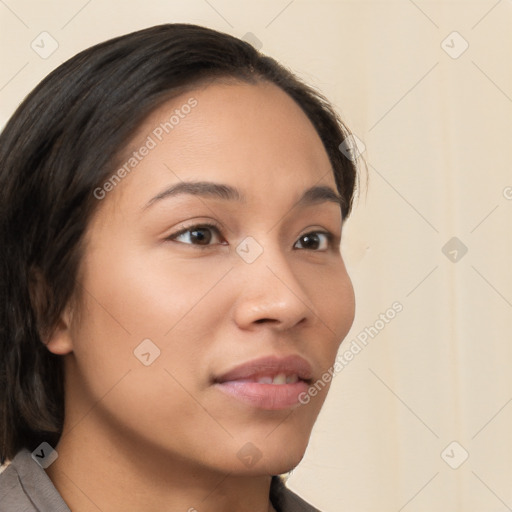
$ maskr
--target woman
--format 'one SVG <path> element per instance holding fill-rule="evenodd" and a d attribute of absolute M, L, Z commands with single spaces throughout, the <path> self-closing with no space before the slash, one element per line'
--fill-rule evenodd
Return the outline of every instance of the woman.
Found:
<path fill-rule="evenodd" d="M 351 327 L 355 309 L 353 289 L 340 253 L 341 226 L 350 213 L 357 179 L 355 163 L 343 152 L 350 134 L 324 98 L 275 61 L 232 36 L 190 24 L 164 24 L 113 39 L 81 52 L 46 77 L 18 108 L 0 136 L 1 280 L 0 458 L 12 462 L 0 476 L 0 510 L 77 511 L 290 511 L 315 509 L 285 487 L 280 477 L 300 463 L 329 385 L 316 385 L 334 364 L 337 350 Z"/>

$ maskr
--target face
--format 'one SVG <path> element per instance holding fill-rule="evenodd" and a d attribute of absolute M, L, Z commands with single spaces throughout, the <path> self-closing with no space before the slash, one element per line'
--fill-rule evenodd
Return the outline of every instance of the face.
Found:
<path fill-rule="evenodd" d="M 257 85 L 217 82 L 182 95 L 163 105 L 146 120 L 128 146 L 121 166 L 128 161 L 125 171 L 97 192 L 98 208 L 88 227 L 80 280 L 82 299 L 79 313 L 68 317 L 68 326 L 47 345 L 50 351 L 64 355 L 66 372 L 66 426 L 84 430 L 92 443 L 108 439 L 111 446 L 125 446 L 192 467 L 247 474 L 276 474 L 288 471 L 301 461 L 329 384 L 303 405 L 296 397 L 333 366 L 339 345 L 351 327 L 354 316 L 354 293 L 339 250 L 342 225 L 340 205 L 333 199 L 337 191 L 329 159 L 312 124 L 294 101 L 276 86 L 264 82 Z M 228 193 L 212 186 L 171 192 L 172 187 L 193 182 L 209 182 L 238 191 Z M 310 187 L 323 187 L 302 201 L 298 201 Z"/>

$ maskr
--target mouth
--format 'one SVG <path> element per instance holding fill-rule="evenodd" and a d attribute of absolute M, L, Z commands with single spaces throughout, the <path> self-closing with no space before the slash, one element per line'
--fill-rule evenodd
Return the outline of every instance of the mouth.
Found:
<path fill-rule="evenodd" d="M 213 384 L 218 390 L 235 399 L 256 408 L 270 410 L 288 409 L 297 405 L 301 394 L 306 392 L 312 382 L 312 369 L 310 364 L 303 358 L 297 355 L 281 358 L 273 356 L 255 360 L 242 364 L 218 377 L 214 378 Z"/>

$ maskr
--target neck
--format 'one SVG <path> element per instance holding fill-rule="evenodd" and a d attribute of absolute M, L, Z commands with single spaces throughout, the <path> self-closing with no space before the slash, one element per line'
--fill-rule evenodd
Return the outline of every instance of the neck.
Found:
<path fill-rule="evenodd" d="M 119 433 L 113 438 L 93 437 L 79 424 L 71 430 L 65 427 L 59 443 L 56 448 L 59 458 L 45 471 L 72 512 L 95 512 L 99 510 L 121 510 L 125 512 L 156 511 L 166 510 L 192 512 L 276 512 L 269 500 L 271 477 L 267 475 L 260 476 L 227 474 L 207 468 L 195 466 L 184 460 L 178 460 L 161 449 L 131 442 L 121 442 Z"/>

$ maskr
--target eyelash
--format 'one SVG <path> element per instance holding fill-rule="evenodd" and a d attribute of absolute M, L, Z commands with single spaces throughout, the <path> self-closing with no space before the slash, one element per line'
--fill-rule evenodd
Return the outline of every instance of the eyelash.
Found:
<path fill-rule="evenodd" d="M 174 241 L 174 239 L 182 235 L 191 231 L 207 228 L 215 231 L 221 236 L 221 231 L 220 227 L 215 224 L 211 223 L 204 223 L 202 224 L 197 224 L 183 229 L 176 233 L 174 233 L 165 238 L 166 241 Z M 320 234 L 325 235 L 327 239 L 329 244 L 329 248 L 323 250 L 319 250 L 311 249 L 312 252 L 325 252 L 332 248 L 333 243 L 335 239 L 334 234 L 328 231 L 316 230 L 303 234 L 300 238 L 313 234 Z M 212 244 L 204 245 L 180 242 L 176 242 L 186 245 L 197 247 L 201 249 L 207 249 L 213 246 Z M 309 250 L 307 249 L 300 249 L 303 250 Z"/>

